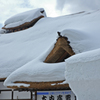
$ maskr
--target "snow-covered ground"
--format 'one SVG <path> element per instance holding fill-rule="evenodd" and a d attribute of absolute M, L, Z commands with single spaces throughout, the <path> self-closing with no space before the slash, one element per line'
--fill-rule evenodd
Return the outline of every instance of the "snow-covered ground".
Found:
<path fill-rule="evenodd" d="M 97 56 L 93 56 L 95 51 L 90 51 L 93 50 L 97 50 L 98 51 L 100 47 L 99 43 L 100 43 L 100 14 L 100 10 L 96 10 L 98 11 L 95 11 L 79 13 L 71 15 L 62 16 L 54 18 L 46 17 L 41 19 L 32 27 L 26 30 L 9 34 L 1 34 L 0 37 L 0 54 L 1 52 L 0 59 L 0 78 L 2 78 L 7 77 L 7 78 L 4 84 L 7 86 L 18 85 L 18 86 L 22 85 L 26 85 L 24 84 L 15 84 L 12 82 L 19 81 L 24 81 L 39 82 L 46 81 L 44 82 L 53 81 L 57 81 L 66 79 L 66 82 L 70 85 L 72 89 L 78 97 L 79 98 L 78 100 L 86 100 L 90 100 L 91 95 L 93 95 L 92 93 L 86 96 L 88 98 L 86 99 L 85 97 L 82 91 L 81 93 L 78 87 L 77 89 L 77 86 L 76 81 L 80 87 L 81 86 L 83 85 L 80 85 L 83 81 L 84 85 L 83 87 L 85 91 L 85 82 L 87 86 L 87 80 L 91 83 L 90 81 L 94 82 L 93 85 L 94 83 L 96 87 L 95 79 L 96 77 L 99 84 L 99 78 L 97 78 L 97 76 L 92 78 L 92 76 L 96 73 L 91 73 L 91 67 L 93 67 L 93 69 L 96 65 L 99 70 L 99 66 L 97 66 L 99 62 L 95 63 Z M 54 46 L 55 43 L 57 38 L 57 31 L 60 31 L 62 35 L 68 37 L 68 39 L 73 50 L 75 51 L 76 55 L 66 60 L 66 65 L 65 62 L 52 64 L 43 62 Z M 93 59 L 93 63 L 91 63 L 87 64 L 89 60 L 92 61 Z M 82 64 L 80 63 L 76 63 L 81 61 L 83 60 Z M 79 99 L 81 94 L 83 98 Z M 79 72 L 81 71 L 83 72 L 78 74 L 77 72 Z M 89 74 L 93 74 L 90 78 Z M 87 52 L 85 55 L 85 58 L 84 55 L 85 52 Z M 97 52 L 95 55 L 99 55 Z M 88 52 L 93 52 L 91 53 L 87 54 L 89 53 Z M 72 63 L 75 62 L 75 65 Z M 65 65 L 66 67 L 66 71 L 65 70 Z M 99 76 L 99 72 L 97 75 Z M 95 100 L 93 99 L 91 98 L 91 100 Z M 97 97 L 99 94 L 98 92 Z M 84 70 L 85 73 L 83 73 Z M 66 75 L 64 73 L 66 72 Z M 87 75 L 87 77 L 84 76 Z M 82 53 L 83 55 L 80 54 Z M 99 91 L 99 86 L 98 89 Z M 94 99 L 97 100 L 99 99 Z"/>

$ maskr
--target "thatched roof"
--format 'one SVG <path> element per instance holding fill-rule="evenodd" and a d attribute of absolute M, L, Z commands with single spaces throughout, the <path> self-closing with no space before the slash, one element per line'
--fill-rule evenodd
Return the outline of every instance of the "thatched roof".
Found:
<path fill-rule="evenodd" d="M 57 40 L 57 41 L 53 49 L 47 57 L 44 62 L 47 63 L 55 63 L 65 61 L 63 60 L 75 54 L 70 45 L 68 44 L 70 43 L 67 38 L 67 37 L 60 36 Z M 29 87 L 19 86 L 21 87 L 15 86 L 8 86 L 8 88 L 18 89 L 19 88 L 32 88 L 36 90 L 42 90 L 46 89 L 44 90 L 52 89 L 57 90 L 58 89 L 62 89 L 67 88 L 65 89 L 69 88 L 69 85 L 67 84 L 60 84 L 66 80 L 60 80 L 62 81 L 58 81 L 46 82 L 31 82 L 17 81 L 13 83 L 19 83 L 30 84 L 30 86 Z"/>
<path fill-rule="evenodd" d="M 34 19 L 30 22 L 26 22 L 23 24 L 15 27 L 7 28 L 6 29 L 6 25 L 3 27 L 1 28 L 7 30 L 8 33 L 14 32 L 26 29 L 31 27 L 40 19 L 44 17 L 44 15 L 43 17 L 42 15 Z"/>
<path fill-rule="evenodd" d="M 29 87 L 19 86 L 21 87 L 15 86 L 8 86 L 6 87 L 16 89 L 25 88 L 23 89 L 31 88 L 35 90 L 55 90 L 68 89 L 69 87 L 69 85 L 67 84 L 60 84 L 65 80 L 61 81 L 49 82 L 22 82 L 18 81 L 14 83 L 21 83 L 30 84 L 30 86 Z"/>
<path fill-rule="evenodd" d="M 6 30 L 5 34 L 6 33 L 9 33 L 18 31 L 26 29 L 33 26 L 38 20 L 44 17 L 46 17 L 46 14 L 44 9 L 42 8 L 39 8 L 35 9 L 21 13 L 18 14 L 13 16 L 5 21 L 5 23 L 4 27 L 1 28 Z"/>

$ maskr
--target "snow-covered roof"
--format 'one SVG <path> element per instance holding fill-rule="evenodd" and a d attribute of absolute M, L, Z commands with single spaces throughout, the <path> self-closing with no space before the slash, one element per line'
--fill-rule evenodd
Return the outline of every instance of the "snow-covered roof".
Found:
<path fill-rule="evenodd" d="M 14 16 L 13 16 L 5 21 L 5 28 L 10 28 L 19 26 L 27 22 L 30 22 L 34 19 L 39 17 L 40 16 L 44 16 L 45 18 L 46 15 L 45 10 L 42 8 L 37 8 L 39 9 L 34 9 L 29 11 L 18 14 Z"/>
<path fill-rule="evenodd" d="M 100 42 L 99 32 L 100 30 L 99 25 L 100 27 L 100 21 L 99 19 L 100 11 L 93 11 L 89 12 L 79 13 L 78 14 L 63 16 L 54 18 L 46 17 L 42 19 L 39 20 L 35 26 L 23 31 L 17 32 L 13 34 L 1 34 L 0 37 L 0 53 L 1 51 L 0 60 L 0 78 L 8 77 L 7 78 L 5 82 L 5 85 L 9 86 L 16 85 L 26 85 L 24 84 L 15 84 L 12 82 L 18 81 L 22 81 L 39 82 L 43 82 L 56 81 L 65 80 L 65 73 L 64 75 L 65 69 L 65 62 L 57 63 L 51 63 L 53 64 L 43 62 L 54 46 L 56 42 L 57 36 L 57 31 L 60 31 L 62 35 L 67 37 L 73 50 L 76 54 L 100 48 L 99 42 Z"/>

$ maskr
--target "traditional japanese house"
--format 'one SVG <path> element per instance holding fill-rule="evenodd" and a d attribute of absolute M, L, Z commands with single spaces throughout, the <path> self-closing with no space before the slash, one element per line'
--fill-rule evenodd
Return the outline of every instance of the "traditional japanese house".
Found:
<path fill-rule="evenodd" d="M 45 91 L 49 90 L 47 91 L 58 90 L 56 91 L 61 90 L 70 90 L 70 88 L 68 84 L 61 84 L 66 80 L 61 80 L 59 81 L 42 82 L 37 82 L 21 81 L 16 81 L 13 83 L 17 84 L 15 83 L 20 84 L 29 84 L 28 88 L 27 86 L 23 86 L 23 85 L 19 87 L 20 86 L 15 85 L 17 86 L 9 86 L 9 85 L 6 87 L 10 89 L 6 89 L 0 90 L 1 92 L 3 91 L 7 91 L 5 92 L 10 91 L 11 93 L 11 99 L 14 100 L 14 95 L 16 92 L 17 91 L 30 91 L 27 93 L 25 92 L 24 95 L 25 93 L 28 97 L 28 99 L 26 100 L 33 100 L 33 93 L 35 93 L 35 100 L 37 100 L 37 91 Z M 70 45 L 68 44 L 71 42 L 69 42 L 67 37 L 61 36 L 60 32 L 57 32 L 59 37 L 58 38 L 56 41 L 56 44 L 55 42 L 54 47 L 44 61 L 44 63 L 48 63 L 52 64 L 53 63 L 57 63 L 64 62 L 64 60 L 75 54 Z M 17 95 L 17 99 L 20 100 L 24 100 L 22 99 L 20 99 Z M 1 79 L 1 83 L 2 82 L 6 79 L 4 78 L 5 79 Z M 30 97 L 29 95 L 30 93 Z M 24 99 L 25 100 L 25 97 Z"/>
<path fill-rule="evenodd" d="M 0 99 L 9 100 L 23 100 L 24 99 L 29 100 L 27 99 L 32 100 L 33 98 L 33 93 L 37 94 L 37 91 L 64 90 L 71 90 L 66 78 L 65 77 L 65 67 L 67 66 L 65 62 L 65 59 L 70 59 L 71 57 L 80 53 L 95 49 L 100 48 L 100 45 L 96 45 L 94 46 L 92 45 L 98 43 L 94 41 L 90 38 L 93 36 L 95 37 L 92 37 L 98 40 L 96 41 L 100 41 L 100 38 L 93 35 L 90 35 L 90 33 L 95 33 L 96 30 L 100 30 L 99 26 L 94 29 L 93 27 L 95 20 L 92 24 L 92 20 L 94 20 L 94 17 L 90 17 L 95 15 L 97 19 L 99 12 L 87 13 L 86 12 L 63 16 L 53 18 L 49 17 L 45 17 L 45 15 L 44 10 L 39 9 L 39 16 L 33 18 L 41 18 L 35 25 L 28 29 L 21 31 L 15 32 L 12 34 L 1 34 L 0 37 L 0 80 L 1 78 L 0 87 Z M 11 19 L 6 21 L 5 24 L 4 29 L 11 28 L 13 29 L 12 25 L 18 29 L 22 26 L 20 25 L 27 24 L 23 20 L 23 24 L 19 24 L 19 19 L 23 17 L 23 12 L 19 18 L 17 15 L 16 18 L 18 17 L 18 20 L 12 20 L 12 21 L 16 23 L 11 24 L 11 21 L 12 17 Z M 10 98 L 1 98 L 3 95 L 4 90 L 6 94 L 6 92 L 9 91 Z M 25 96 L 20 96 L 20 94 L 25 91 Z M 34 20 L 31 15 L 31 18 L 29 16 L 28 19 L 33 19 L 32 20 L 27 22 L 30 22 Z M 99 23 L 99 19 L 98 17 L 98 22 L 96 18 L 96 23 Z M 20 93 L 18 94 L 18 96 L 16 92 Z M 5 89 L 6 86 L 6 91 Z"/>
<path fill-rule="evenodd" d="M 8 84 L 7 88 L 10 88 L 14 90 L 23 91 L 31 91 L 31 100 L 33 96 L 32 92 L 33 93 L 34 91 L 35 95 L 35 100 L 37 100 L 37 91 L 48 91 L 46 90 L 51 91 L 58 90 L 56 91 L 61 90 L 70 90 L 70 88 L 68 84 L 67 83 L 65 84 L 61 84 L 66 80 L 59 80 L 61 81 L 57 81 L 43 82 L 37 82 L 21 81 L 16 81 L 13 83 L 18 84 L 29 84 L 28 88 L 27 86 L 20 86 L 14 85 L 16 86 L 9 86 Z M 60 32 L 56 32 L 58 33 L 58 40 L 57 38 L 55 45 L 54 43 L 54 47 L 44 61 L 44 63 L 50 63 L 48 64 L 57 63 L 64 62 L 64 60 L 75 54 L 70 45 L 69 46 L 70 42 L 69 42 L 67 37 L 61 36 Z"/>

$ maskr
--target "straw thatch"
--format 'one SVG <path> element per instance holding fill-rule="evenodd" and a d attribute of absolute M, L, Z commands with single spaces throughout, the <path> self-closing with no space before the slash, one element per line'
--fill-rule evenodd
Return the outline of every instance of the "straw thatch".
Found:
<path fill-rule="evenodd" d="M 6 29 L 6 24 L 3 28 L 2 26 L 2 29 L 5 29 L 7 33 L 15 32 L 18 31 L 26 29 L 31 27 L 40 19 L 44 17 L 45 16 L 40 16 L 34 19 L 30 22 L 26 22 L 23 24 L 15 27 L 7 28 Z"/>
<path fill-rule="evenodd" d="M 33 88 L 35 90 L 42 90 L 55 89 L 55 90 L 60 89 L 69 88 L 69 85 L 67 84 L 59 84 L 63 82 L 63 81 L 65 80 L 61 81 L 49 82 L 22 82 L 18 81 L 14 83 L 21 83 L 30 84 L 30 86 L 29 87 L 19 86 L 21 87 L 13 86 L 8 86 L 8 88 L 18 89 L 19 88 Z"/>
<path fill-rule="evenodd" d="M 68 37 L 64 37 L 60 36 L 57 40 L 57 41 L 53 49 L 47 57 L 44 62 L 49 63 L 53 63 L 65 61 L 63 60 L 75 54 L 70 45 L 68 44 L 70 43 L 67 38 Z"/>

